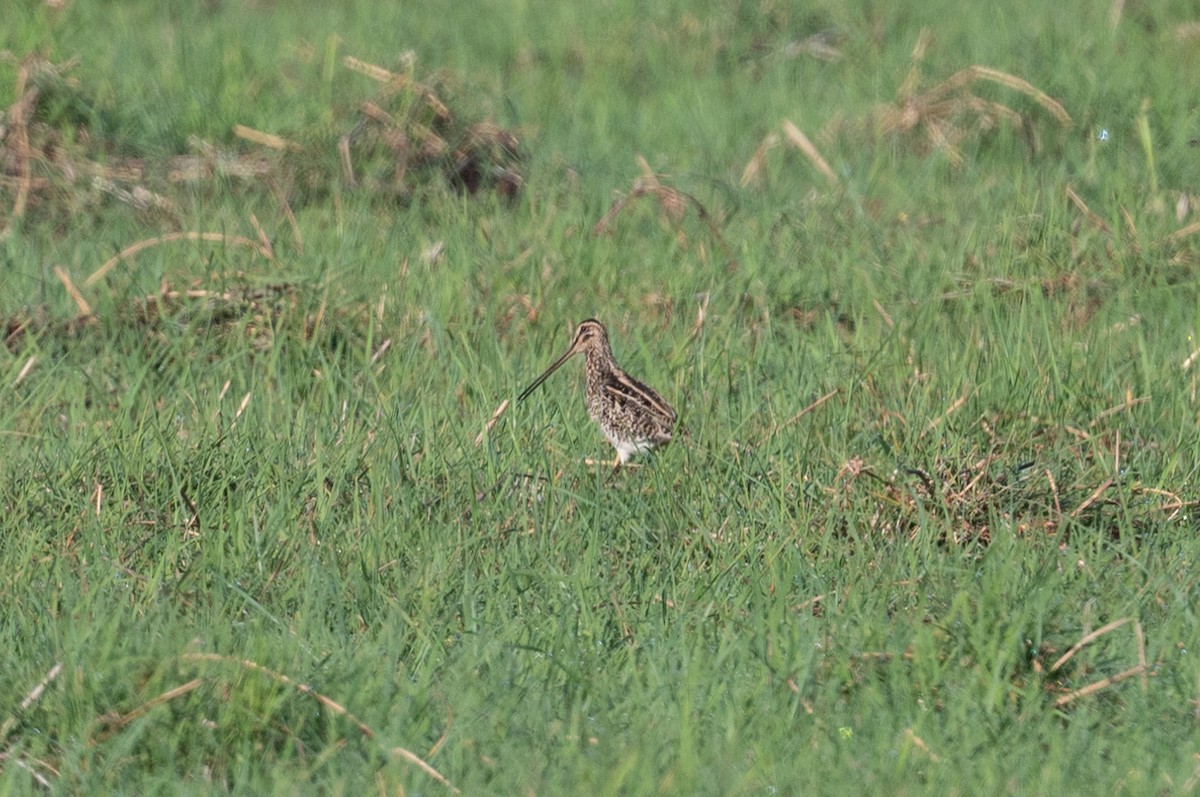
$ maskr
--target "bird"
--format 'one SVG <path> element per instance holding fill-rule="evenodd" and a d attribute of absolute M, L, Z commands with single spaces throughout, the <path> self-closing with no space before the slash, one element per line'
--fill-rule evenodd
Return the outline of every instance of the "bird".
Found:
<path fill-rule="evenodd" d="M 657 391 L 628 375 L 615 361 L 604 324 L 595 319 L 587 319 L 579 324 L 570 347 L 517 397 L 522 402 L 551 375 L 575 354 L 582 353 L 585 359 L 586 386 L 585 391 L 589 416 L 595 421 L 616 452 L 613 468 L 614 473 L 636 453 L 645 453 L 669 443 L 677 418 L 676 412 Z"/>

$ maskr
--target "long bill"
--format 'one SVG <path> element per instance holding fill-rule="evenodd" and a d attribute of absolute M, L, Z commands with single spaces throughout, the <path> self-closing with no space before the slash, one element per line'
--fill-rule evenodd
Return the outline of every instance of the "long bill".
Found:
<path fill-rule="evenodd" d="M 572 346 L 532 383 L 519 395 L 517 400 L 522 401 L 527 397 L 572 356 L 577 352 L 576 347 Z"/>

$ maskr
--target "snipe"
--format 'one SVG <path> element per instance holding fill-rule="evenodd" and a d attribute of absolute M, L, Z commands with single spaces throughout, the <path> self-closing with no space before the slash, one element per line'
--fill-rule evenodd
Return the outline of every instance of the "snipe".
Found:
<path fill-rule="evenodd" d="M 614 469 L 618 468 L 634 454 L 646 452 L 669 443 L 676 420 L 676 412 L 656 391 L 625 373 L 614 359 L 605 328 L 598 320 L 588 319 L 579 324 L 570 348 L 518 396 L 518 401 L 526 398 L 573 355 L 583 353 L 585 357 L 586 386 L 585 390 L 589 415 L 598 425 L 617 453 Z"/>

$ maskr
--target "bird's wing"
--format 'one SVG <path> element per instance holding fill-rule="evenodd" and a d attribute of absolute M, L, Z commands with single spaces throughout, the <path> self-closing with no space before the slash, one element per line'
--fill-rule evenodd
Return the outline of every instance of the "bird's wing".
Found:
<path fill-rule="evenodd" d="M 622 372 L 612 373 L 612 378 L 605 381 L 604 391 L 622 406 L 631 403 L 641 407 L 665 422 L 668 427 L 676 422 L 676 412 L 655 390 Z"/>

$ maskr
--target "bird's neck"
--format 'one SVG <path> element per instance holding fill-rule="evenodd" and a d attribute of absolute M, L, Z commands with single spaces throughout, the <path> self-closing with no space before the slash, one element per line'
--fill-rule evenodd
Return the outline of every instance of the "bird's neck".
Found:
<path fill-rule="evenodd" d="M 588 382 L 602 381 L 618 370 L 612 356 L 611 351 L 606 343 L 598 344 L 597 348 L 587 351 L 585 357 L 585 366 L 586 374 Z"/>

